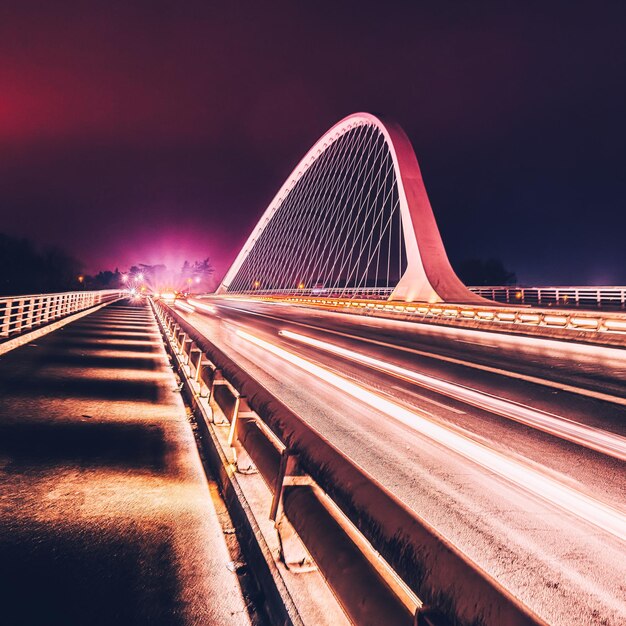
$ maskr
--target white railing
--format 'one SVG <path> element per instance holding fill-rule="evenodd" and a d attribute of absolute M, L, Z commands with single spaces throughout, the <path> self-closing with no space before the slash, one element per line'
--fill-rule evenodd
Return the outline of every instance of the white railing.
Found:
<path fill-rule="evenodd" d="M 622 286 L 559 286 L 537 287 L 491 286 L 482 286 L 478 287 L 468 287 L 471 291 L 485 298 L 503 303 L 514 304 L 520 304 L 543 307 L 549 306 L 591 308 L 626 308 L 626 287 Z"/>
<path fill-rule="evenodd" d="M 121 298 L 125 292 L 118 290 L 102 290 L 98 291 L 88 291 L 12 296 L 0 298 L 0 339 L 15 335 L 93 306 Z"/>

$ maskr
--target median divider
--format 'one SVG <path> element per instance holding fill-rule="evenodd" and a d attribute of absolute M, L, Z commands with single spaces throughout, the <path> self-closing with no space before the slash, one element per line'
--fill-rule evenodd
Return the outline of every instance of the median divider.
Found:
<path fill-rule="evenodd" d="M 306 571 L 317 565 L 353 624 L 459 625 L 515 626 L 544 624 L 541 620 L 434 529 L 273 395 L 209 340 L 163 302 L 151 302 L 165 338 L 174 352 L 192 393 L 191 405 L 197 409 L 203 396 L 214 400 L 226 417 L 225 427 L 229 427 L 228 442 L 234 451 L 235 469 L 241 473 L 259 472 L 272 495 L 268 517 L 273 520 L 279 536 L 283 560 L 291 569 Z M 281 623 L 295 623 L 287 607 Z"/>
<path fill-rule="evenodd" d="M 360 315 L 424 323 L 476 329 L 604 345 L 626 347 L 626 313 L 615 311 L 589 311 L 512 306 L 498 303 L 482 306 L 457 304 L 395 303 L 384 301 L 298 296 L 257 296 L 259 301 L 288 303 Z"/>

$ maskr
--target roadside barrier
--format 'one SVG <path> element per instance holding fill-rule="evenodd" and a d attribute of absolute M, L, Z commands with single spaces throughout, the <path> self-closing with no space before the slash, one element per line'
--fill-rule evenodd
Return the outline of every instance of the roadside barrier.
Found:
<path fill-rule="evenodd" d="M 446 304 L 402 303 L 385 301 L 298 297 L 282 298 L 257 298 L 267 302 L 287 302 L 377 317 L 444 324 L 451 324 L 496 330 L 558 336 L 560 331 L 569 331 L 569 336 L 576 332 L 576 339 L 596 343 L 607 342 L 620 344 L 626 342 L 626 313 L 610 312 L 512 307 L 497 305 L 493 307 L 456 304 Z"/>
<path fill-rule="evenodd" d="M 308 555 L 299 552 L 292 538 L 296 532 L 354 624 L 387 624 L 433 626 L 453 625 L 514 626 L 545 624 L 540 619 L 419 516 L 316 431 L 168 306 L 151 300 L 164 336 L 179 362 L 196 398 L 215 401 L 226 417 L 236 470 L 245 473 L 258 470 L 273 495 L 269 515 L 275 523 L 281 542 L 284 562 L 292 566 L 307 567 Z"/>

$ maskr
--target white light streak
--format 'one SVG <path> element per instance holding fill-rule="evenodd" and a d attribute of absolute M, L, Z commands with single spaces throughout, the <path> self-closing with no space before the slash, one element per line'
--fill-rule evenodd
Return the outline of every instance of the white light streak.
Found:
<path fill-rule="evenodd" d="M 189 313 L 194 313 L 196 309 L 192 306 L 186 303 L 179 300 L 175 300 L 175 307 L 183 310 Z"/>
<path fill-rule="evenodd" d="M 626 517 L 623 512 L 567 486 L 493 450 L 427 419 L 408 409 L 318 365 L 242 330 L 236 330 L 238 336 L 298 367 L 341 391 L 413 428 L 421 434 L 529 492 L 597 527 L 613 535 L 626 542 Z"/>
<path fill-rule="evenodd" d="M 373 368 L 411 382 L 446 396 L 516 421 L 621 460 L 626 460 L 626 438 L 600 429 L 584 425 L 564 417 L 542 411 L 480 391 L 423 374 L 377 359 L 356 351 L 343 348 L 337 345 L 286 330 L 280 330 L 280 335 Z"/>
<path fill-rule="evenodd" d="M 213 314 L 217 314 L 217 309 L 214 305 L 210 304 L 205 304 L 194 299 L 189 299 L 188 302 L 194 307 L 199 310 Z"/>

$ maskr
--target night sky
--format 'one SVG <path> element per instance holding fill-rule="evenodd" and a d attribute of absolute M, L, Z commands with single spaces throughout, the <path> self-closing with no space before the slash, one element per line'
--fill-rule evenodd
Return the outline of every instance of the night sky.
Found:
<path fill-rule="evenodd" d="M 626 284 L 626 11 L 624 2 L 378 2 L 132 2 L 0 2 L 0 232 L 29 237 L 39 244 L 61 246 L 82 260 L 88 272 L 140 263 L 176 265 L 210 255 L 220 274 L 225 271 L 266 206 L 300 158 L 321 134 L 344 115 L 363 110 L 396 118 L 412 140 L 450 258 L 499 257 L 526 284 Z"/>

